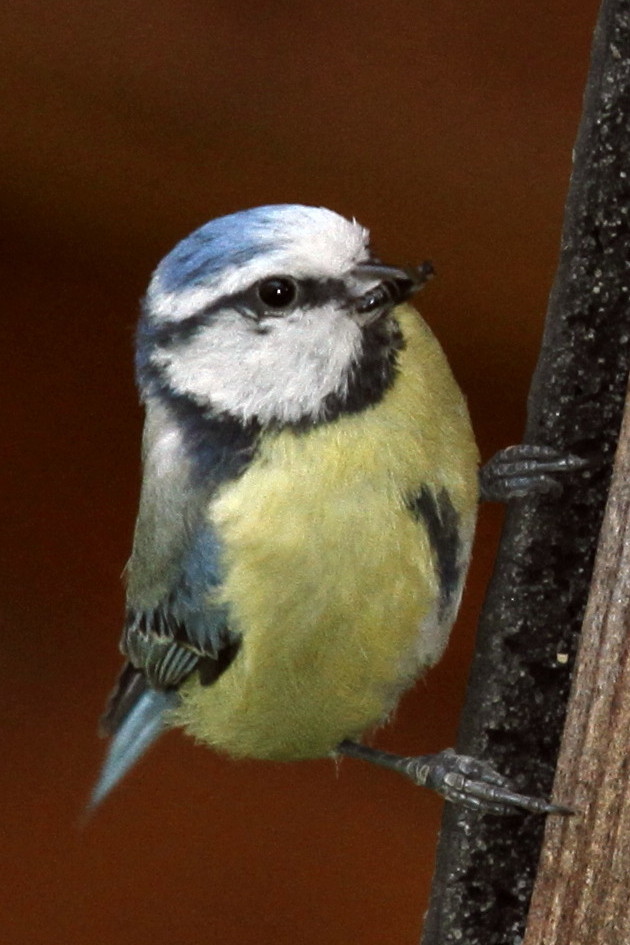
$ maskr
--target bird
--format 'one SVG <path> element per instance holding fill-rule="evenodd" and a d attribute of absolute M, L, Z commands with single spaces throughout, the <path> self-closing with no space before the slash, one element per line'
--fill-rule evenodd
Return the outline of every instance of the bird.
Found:
<path fill-rule="evenodd" d="M 105 762 L 89 803 L 95 807 L 167 727 L 181 727 L 197 741 L 232 757 L 287 761 L 348 755 L 401 769 L 401 760 L 364 743 L 369 734 L 390 718 L 402 694 L 442 656 L 459 607 L 471 553 L 479 499 L 479 454 L 466 403 L 438 340 L 409 301 L 431 277 L 432 265 L 393 266 L 375 256 L 367 228 L 324 207 L 282 204 L 251 208 L 213 219 L 182 240 L 157 265 L 142 304 L 136 339 L 136 379 L 145 414 L 142 487 L 131 556 L 126 569 L 126 614 L 120 649 L 126 659 L 100 725 L 111 740 Z M 485 763 L 447 751 L 406 763 L 405 773 L 454 801 L 499 812 L 512 803 L 542 812 L 559 809 L 541 800 L 515 794 L 506 781 Z"/>

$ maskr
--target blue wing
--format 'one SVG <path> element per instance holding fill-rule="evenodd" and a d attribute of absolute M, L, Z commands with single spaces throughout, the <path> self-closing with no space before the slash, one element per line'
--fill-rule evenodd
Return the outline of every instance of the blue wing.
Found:
<path fill-rule="evenodd" d="M 254 446 L 244 449 L 242 441 L 219 423 L 196 425 L 193 435 L 187 431 L 187 450 L 179 457 L 171 457 L 167 473 L 152 474 L 152 448 L 162 430 L 148 408 L 145 432 L 145 475 L 132 557 L 128 567 L 128 609 L 120 647 L 127 658 L 101 722 L 101 732 L 112 737 L 102 773 L 93 791 L 90 806 L 96 806 L 165 729 L 165 714 L 178 703 L 177 688 L 192 672 L 198 671 L 202 685 L 209 685 L 227 669 L 238 651 L 240 639 L 229 627 L 227 607 L 211 604 L 212 592 L 221 582 L 221 543 L 206 518 L 207 505 L 218 485 L 241 474 L 252 457 Z"/>
<path fill-rule="evenodd" d="M 240 638 L 228 629 L 226 607 L 208 607 L 208 593 L 219 582 L 218 545 L 209 527 L 198 528 L 183 560 L 179 579 L 164 600 L 154 610 L 130 608 L 120 647 L 128 659 L 120 675 L 101 722 L 102 733 L 112 737 L 106 759 L 89 803 L 90 810 L 98 805 L 165 729 L 165 714 L 177 704 L 177 686 L 197 669 L 203 685 L 211 684 L 229 666 L 239 648 Z"/>
<path fill-rule="evenodd" d="M 157 605 L 152 607 L 130 605 L 122 639 L 121 648 L 134 667 L 142 669 L 151 685 L 159 689 L 175 688 L 199 665 L 203 663 L 206 678 L 212 674 L 212 663 L 219 663 L 222 652 L 236 644 L 236 636 L 229 631 L 227 607 L 209 604 L 211 592 L 220 584 L 219 544 L 209 524 L 202 523 L 194 529 L 182 558 L 176 578 Z"/>

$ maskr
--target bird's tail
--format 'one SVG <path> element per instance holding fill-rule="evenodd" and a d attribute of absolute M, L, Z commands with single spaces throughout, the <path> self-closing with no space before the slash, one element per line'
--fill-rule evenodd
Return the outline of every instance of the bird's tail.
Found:
<path fill-rule="evenodd" d="M 87 811 L 92 812 L 165 729 L 164 713 L 176 705 L 178 697 L 174 690 L 159 691 L 150 687 L 143 673 L 127 664 L 121 674 L 101 722 L 101 734 L 112 736 L 104 763 L 87 805 Z"/>

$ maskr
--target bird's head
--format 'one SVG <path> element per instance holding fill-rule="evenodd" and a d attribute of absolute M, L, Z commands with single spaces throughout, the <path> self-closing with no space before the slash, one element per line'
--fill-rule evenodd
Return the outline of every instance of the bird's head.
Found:
<path fill-rule="evenodd" d="M 296 205 L 279 205 L 255 208 L 213 220 L 181 241 L 158 265 L 148 289 L 139 328 L 137 361 L 139 382 L 144 398 L 157 394 L 185 399 L 209 416 L 228 416 L 242 422 L 266 426 L 320 422 L 346 410 L 355 410 L 380 397 L 393 378 L 400 333 L 388 313 L 419 288 L 430 274 L 428 268 L 406 270 L 382 265 L 370 252 L 367 230 L 327 209 Z"/>

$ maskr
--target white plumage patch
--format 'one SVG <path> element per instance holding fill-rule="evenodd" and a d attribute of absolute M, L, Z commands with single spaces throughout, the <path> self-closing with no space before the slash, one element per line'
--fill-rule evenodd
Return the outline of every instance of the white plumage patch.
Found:
<path fill-rule="evenodd" d="M 358 325 L 342 311 L 330 306 L 298 310 L 282 318 L 265 319 L 266 334 L 257 332 L 250 321 L 229 309 L 210 325 L 200 330 L 180 346 L 157 351 L 153 358 L 173 390 L 191 397 L 200 405 L 211 404 L 214 411 L 225 412 L 246 422 L 255 418 L 264 425 L 272 422 L 293 423 L 307 416 L 316 419 L 320 416 L 324 399 L 331 393 L 345 394 L 350 370 L 360 351 L 361 331 Z"/>
<path fill-rule="evenodd" d="M 183 458 L 186 454 L 183 443 L 183 437 L 181 428 L 164 408 L 153 400 L 148 407 L 148 420 L 145 428 L 144 447 L 144 464 L 158 482 L 167 479 L 173 475 L 180 475 Z"/>

